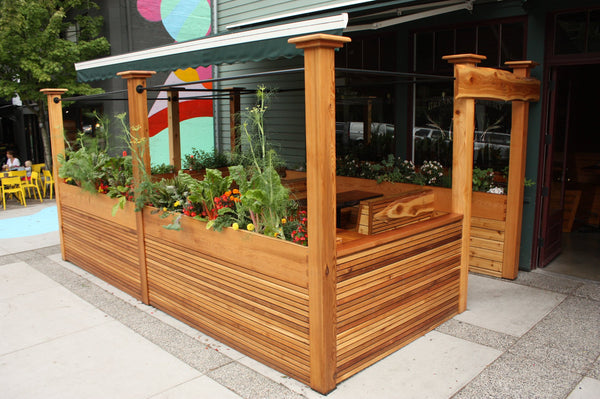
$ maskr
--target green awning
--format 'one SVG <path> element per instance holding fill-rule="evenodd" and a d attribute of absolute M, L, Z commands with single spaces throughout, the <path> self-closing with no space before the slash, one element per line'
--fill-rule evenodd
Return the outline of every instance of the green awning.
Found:
<path fill-rule="evenodd" d="M 90 81 L 114 78 L 119 71 L 136 70 L 170 71 L 180 68 L 227 64 L 278 58 L 282 57 L 289 58 L 302 55 L 302 51 L 286 41 L 290 38 L 315 33 L 324 33 L 341 35 L 348 22 L 347 13 L 336 15 L 235 32 L 211 36 L 205 38 L 183 42 L 161 47 L 76 63 L 77 78 L 81 81 Z"/>

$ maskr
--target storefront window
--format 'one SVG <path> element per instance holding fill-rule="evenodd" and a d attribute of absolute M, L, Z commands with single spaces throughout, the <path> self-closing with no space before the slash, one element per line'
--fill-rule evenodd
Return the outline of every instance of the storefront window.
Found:
<path fill-rule="evenodd" d="M 554 20 L 554 38 L 553 49 L 554 55 L 563 55 L 584 54 L 596 52 L 600 52 L 600 10 L 590 10 L 557 14 Z"/>
<path fill-rule="evenodd" d="M 479 65 L 498 68 L 502 67 L 506 61 L 520 60 L 525 58 L 525 23 L 521 20 L 507 22 L 493 23 L 458 27 L 454 29 L 418 32 L 414 36 L 414 73 L 431 73 L 444 76 L 452 76 L 453 66 L 440 58 L 445 55 L 467 53 L 481 54 L 488 58 Z M 448 167 L 452 165 L 452 143 L 453 81 L 436 83 L 419 83 L 414 85 L 413 144 L 413 159 L 417 166 L 428 160 L 436 160 Z M 507 167 L 509 158 L 511 111 L 510 104 L 487 101 L 477 101 L 475 115 L 474 165 L 482 169 L 491 168 L 500 172 Z"/>
<path fill-rule="evenodd" d="M 555 54 L 575 54 L 585 52 L 586 24 L 586 12 L 559 14 L 556 19 L 555 42 Z"/>

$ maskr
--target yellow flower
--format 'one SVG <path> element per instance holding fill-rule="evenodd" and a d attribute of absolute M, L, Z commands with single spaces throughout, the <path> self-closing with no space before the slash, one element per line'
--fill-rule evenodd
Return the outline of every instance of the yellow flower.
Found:
<path fill-rule="evenodd" d="M 286 218 L 282 218 L 281 221 L 282 224 L 288 223 L 287 222 Z"/>
<path fill-rule="evenodd" d="M 66 181 L 67 183 L 72 181 L 74 180 L 70 177 L 69 177 L 65 179 L 65 183 Z"/>
<path fill-rule="evenodd" d="M 247 230 L 249 231 L 253 231 L 255 228 L 255 226 L 251 223 L 247 225 Z"/>
<path fill-rule="evenodd" d="M 175 207 L 181 206 L 180 205 L 180 201 L 176 201 L 173 205 Z"/>
<path fill-rule="evenodd" d="M 232 227 L 233 230 L 238 230 L 239 228 L 239 224 L 237 223 L 233 223 L 231 227 Z"/>
<path fill-rule="evenodd" d="M 167 212 L 167 208 L 165 207 L 163 207 L 163 212 Z"/>
<path fill-rule="evenodd" d="M 272 234 L 274 235 L 272 236 L 277 237 L 278 236 L 278 232 L 276 232 Z"/>

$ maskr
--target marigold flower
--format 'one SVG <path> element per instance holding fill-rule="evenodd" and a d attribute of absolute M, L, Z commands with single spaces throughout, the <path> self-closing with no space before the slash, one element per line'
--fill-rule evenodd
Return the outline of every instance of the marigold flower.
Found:
<path fill-rule="evenodd" d="M 232 193 L 235 194 L 240 194 L 240 191 L 237 189 L 233 189 Z"/>
<path fill-rule="evenodd" d="M 231 191 L 227 190 L 229 191 L 227 191 L 224 193 L 224 197 L 228 197 L 231 196 Z"/>
<path fill-rule="evenodd" d="M 282 224 L 288 223 L 287 222 L 286 218 L 282 218 L 281 221 Z"/>
<path fill-rule="evenodd" d="M 167 212 L 167 208 L 165 207 L 163 207 L 163 212 Z"/>
<path fill-rule="evenodd" d="M 247 226 L 247 230 L 250 231 L 254 231 L 255 227 L 252 223 L 249 223 Z"/>
<path fill-rule="evenodd" d="M 175 207 L 181 206 L 180 205 L 180 201 L 176 201 L 173 205 Z"/>
<path fill-rule="evenodd" d="M 233 230 L 238 230 L 239 228 L 239 224 L 237 223 L 233 223 L 231 227 L 232 227 Z"/>

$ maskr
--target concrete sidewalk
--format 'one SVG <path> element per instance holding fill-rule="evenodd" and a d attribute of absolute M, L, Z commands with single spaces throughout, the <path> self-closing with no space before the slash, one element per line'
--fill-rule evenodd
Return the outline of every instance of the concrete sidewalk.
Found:
<path fill-rule="evenodd" d="M 150 306 L 145 305 L 61 259 L 57 231 L 31 237 L 0 240 L 0 398 L 318 398 L 323 397 L 306 386 L 271 369 L 227 347 Z M 600 398 L 600 287 L 598 283 L 539 272 L 523 273 L 513 282 L 470 274 L 468 310 L 421 338 L 339 385 L 327 398 Z M 12 215 L 25 216 L 53 204 L 47 201 Z M 0 215 L 0 224 L 9 212 Z"/>

